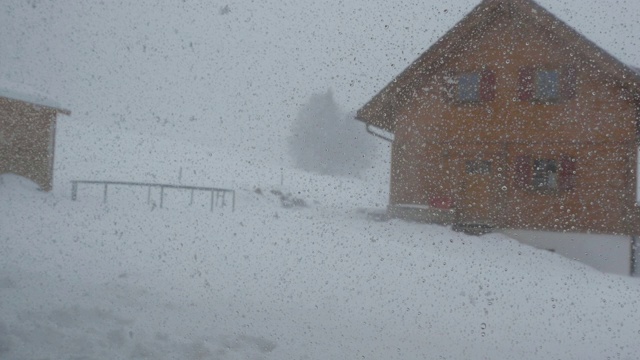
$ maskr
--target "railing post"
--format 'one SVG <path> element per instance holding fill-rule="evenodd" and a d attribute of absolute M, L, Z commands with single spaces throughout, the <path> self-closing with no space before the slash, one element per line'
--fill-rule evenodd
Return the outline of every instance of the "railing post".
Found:
<path fill-rule="evenodd" d="M 232 212 L 236 211 L 235 210 L 235 190 L 232 190 Z"/>
<path fill-rule="evenodd" d="M 190 205 L 193 205 L 194 193 L 194 189 L 191 189 Z"/>
<path fill-rule="evenodd" d="M 106 203 L 107 201 L 107 193 L 108 185 L 106 182 L 104 185 L 104 192 L 103 203 Z"/>
<path fill-rule="evenodd" d="M 160 208 L 163 208 L 163 204 L 164 190 L 164 186 L 160 186 Z"/>
<path fill-rule="evenodd" d="M 148 186 L 148 193 L 147 200 L 147 204 L 150 204 L 151 194 L 151 186 Z"/>
<path fill-rule="evenodd" d="M 214 204 L 214 191 L 213 189 L 211 190 L 210 211 L 213 212 Z"/>
<path fill-rule="evenodd" d="M 77 197 L 77 181 L 72 181 L 71 199 L 74 201 L 76 201 Z"/>

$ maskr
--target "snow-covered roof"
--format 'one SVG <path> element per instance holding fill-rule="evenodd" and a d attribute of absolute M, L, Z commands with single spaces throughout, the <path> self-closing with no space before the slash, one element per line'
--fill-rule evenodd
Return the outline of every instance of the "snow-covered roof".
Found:
<path fill-rule="evenodd" d="M 55 109 L 62 113 L 66 115 L 70 115 L 70 111 L 63 108 L 60 104 L 32 91 L 25 93 L 4 87 L 0 85 L 0 97 L 2 97 L 21 101 L 36 105 Z"/>

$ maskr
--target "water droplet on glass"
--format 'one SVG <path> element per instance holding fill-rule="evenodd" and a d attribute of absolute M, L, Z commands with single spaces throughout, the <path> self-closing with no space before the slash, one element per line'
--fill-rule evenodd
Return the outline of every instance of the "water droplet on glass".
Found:
<path fill-rule="evenodd" d="M 486 323 L 482 323 L 481 325 L 481 329 L 483 330 L 486 329 Z"/>

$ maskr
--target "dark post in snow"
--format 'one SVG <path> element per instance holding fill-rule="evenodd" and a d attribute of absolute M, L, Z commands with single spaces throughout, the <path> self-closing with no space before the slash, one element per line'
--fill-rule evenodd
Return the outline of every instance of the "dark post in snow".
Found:
<path fill-rule="evenodd" d="M 75 201 L 77 198 L 77 183 L 76 181 L 72 181 L 72 188 L 71 197 L 72 201 Z"/>
<path fill-rule="evenodd" d="M 630 275 L 633 277 L 638 275 L 639 265 L 640 257 L 639 259 L 638 253 L 640 249 L 639 250 L 638 236 L 633 235 L 635 236 L 631 236 L 631 254 Z"/>

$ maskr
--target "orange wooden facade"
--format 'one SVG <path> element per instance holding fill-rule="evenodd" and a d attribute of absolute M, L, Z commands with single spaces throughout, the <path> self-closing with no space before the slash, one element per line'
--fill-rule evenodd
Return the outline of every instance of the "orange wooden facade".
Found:
<path fill-rule="evenodd" d="M 0 173 L 13 173 L 27 178 L 35 182 L 43 190 L 48 192 L 52 189 L 56 118 L 58 113 L 69 115 L 69 111 L 6 97 L 0 97 Z"/>
<path fill-rule="evenodd" d="M 443 223 L 484 224 L 502 228 L 537 229 L 620 234 L 640 234 L 640 218 L 636 202 L 637 150 L 640 78 L 635 70 L 619 62 L 530 0 L 485 0 L 359 111 L 357 118 L 365 123 L 394 133 L 391 167 L 390 212 L 398 216 Z"/>

